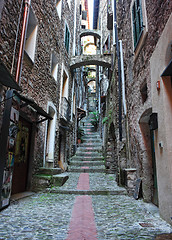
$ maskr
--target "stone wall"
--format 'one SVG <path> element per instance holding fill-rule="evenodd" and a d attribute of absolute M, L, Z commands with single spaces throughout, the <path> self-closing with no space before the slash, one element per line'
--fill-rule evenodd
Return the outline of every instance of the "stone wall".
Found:
<path fill-rule="evenodd" d="M 69 103 L 73 102 L 71 98 L 72 84 L 71 75 L 69 65 L 70 57 L 73 50 L 73 30 L 74 8 L 74 1 L 71 1 L 70 8 L 66 0 L 62 2 L 62 15 L 60 20 L 57 11 L 55 1 L 42 1 L 32 0 L 31 3 L 34 14 L 38 23 L 38 28 L 35 57 L 34 63 L 30 60 L 28 56 L 24 53 L 20 83 L 22 88 L 22 94 L 32 99 L 48 113 L 48 102 L 51 102 L 55 107 L 57 114 L 55 141 L 55 167 L 57 167 L 58 158 L 59 122 L 59 108 L 60 88 L 62 73 L 62 63 L 63 63 L 69 75 Z M 0 30 L 0 58 L 10 71 L 12 67 L 13 55 L 17 29 L 19 16 L 20 16 L 21 1 L 14 1 L 8 0 L 5 1 L 0 22 L 1 29 Z M 43 163 L 47 122 L 44 122 L 37 125 L 37 131 L 35 144 L 33 172 L 39 169 Z M 51 74 L 51 56 L 52 50 L 55 54 L 58 62 L 58 71 L 57 82 Z M 19 29 L 16 48 L 12 75 L 15 78 L 16 67 L 19 49 L 19 46 L 22 22 L 22 14 L 19 24 Z M 66 50 L 64 42 L 65 36 L 65 23 L 68 23 L 70 34 L 70 40 L 69 55 Z M 71 141 L 72 135 L 67 138 L 67 145 Z M 22 8 L 22 12 L 23 14 L 23 6 Z"/>
<path fill-rule="evenodd" d="M 148 0 L 146 3 L 146 10 L 148 27 L 148 31 L 147 36 L 143 45 L 137 57 L 134 56 L 133 47 L 132 37 L 131 18 L 131 14 L 130 9 L 131 1 L 118 1 L 117 7 L 118 9 L 118 21 L 119 39 L 122 39 L 123 43 L 124 58 L 124 62 L 126 82 L 126 90 L 127 102 L 128 118 L 130 137 L 130 146 L 131 156 L 130 167 L 137 168 L 137 178 L 142 178 L 143 182 L 143 196 L 146 201 L 151 201 L 152 195 L 152 180 L 151 173 L 152 175 L 149 153 L 145 144 L 145 139 L 141 130 L 139 123 L 140 120 L 146 111 L 152 107 L 151 87 L 150 66 L 149 62 L 158 40 L 163 30 L 171 12 L 172 6 L 172 1 L 156 1 L 156 2 Z M 143 101 L 143 98 L 141 94 L 141 90 L 144 84 L 147 84 L 147 99 Z"/>

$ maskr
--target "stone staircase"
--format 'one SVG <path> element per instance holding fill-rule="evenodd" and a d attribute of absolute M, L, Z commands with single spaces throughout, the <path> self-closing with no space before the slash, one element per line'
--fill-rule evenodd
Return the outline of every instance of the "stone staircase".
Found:
<path fill-rule="evenodd" d="M 55 187 L 48 190 L 49 192 L 54 193 L 84 195 L 127 195 L 126 189 L 118 187 L 115 179 L 115 175 L 106 174 L 107 172 L 102 154 L 102 141 L 98 132 L 94 131 L 94 129 L 91 124 L 89 117 L 82 120 L 80 126 L 84 131 L 83 141 L 78 147 L 75 156 L 72 157 L 69 162 L 68 173 L 69 171 L 69 179 L 65 185 L 61 187 Z M 84 173 L 89 174 L 89 178 L 90 188 L 89 190 L 81 190 L 77 188 L 78 177 Z"/>
<path fill-rule="evenodd" d="M 69 171 L 72 172 L 88 172 L 92 173 L 96 172 L 103 173 L 107 170 L 105 170 L 104 159 L 102 155 L 102 141 L 98 132 L 93 131 L 93 128 L 91 124 L 88 119 L 85 119 L 81 121 L 81 127 L 84 131 L 83 141 L 79 146 L 77 150 L 76 155 L 72 157 L 70 164 Z"/>

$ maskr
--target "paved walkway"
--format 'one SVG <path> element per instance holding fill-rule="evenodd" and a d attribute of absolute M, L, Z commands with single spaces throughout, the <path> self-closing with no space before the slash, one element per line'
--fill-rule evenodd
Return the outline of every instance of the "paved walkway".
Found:
<path fill-rule="evenodd" d="M 92 134 L 88 138 L 90 129 L 86 127 L 86 135 L 84 141 L 71 161 L 69 172 L 69 179 L 64 186 L 51 189 L 47 189 L 46 193 L 39 193 L 19 201 L 15 201 L 6 209 L 0 212 L 0 239 L 18 239 L 49 240 L 53 239 L 58 240 L 104 240 L 108 239 L 113 240 L 150 240 L 155 239 L 156 235 L 163 233 L 168 233 L 172 232 L 172 227 L 160 218 L 157 207 L 152 204 L 145 203 L 141 200 L 136 201 L 134 198 L 127 196 L 125 189 L 117 186 L 114 175 L 105 173 L 103 166 L 103 159 L 101 155 L 101 141 L 96 133 Z"/>

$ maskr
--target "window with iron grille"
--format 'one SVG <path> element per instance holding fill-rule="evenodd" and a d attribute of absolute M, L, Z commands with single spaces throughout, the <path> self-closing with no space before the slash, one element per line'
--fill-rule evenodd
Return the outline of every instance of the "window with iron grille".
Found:
<path fill-rule="evenodd" d="M 67 51 L 67 53 L 69 53 L 69 49 L 70 39 L 70 33 L 67 25 L 66 23 L 65 32 L 65 47 Z"/>
<path fill-rule="evenodd" d="M 133 29 L 134 46 L 135 49 L 137 46 L 143 31 L 143 23 L 142 10 L 141 1 L 143 0 L 135 0 L 132 7 L 132 13 Z"/>

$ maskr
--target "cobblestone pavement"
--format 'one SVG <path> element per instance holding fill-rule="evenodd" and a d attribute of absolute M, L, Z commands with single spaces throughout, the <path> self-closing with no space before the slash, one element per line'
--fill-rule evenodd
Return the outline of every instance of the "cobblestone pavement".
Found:
<path fill-rule="evenodd" d="M 72 160 L 72 169 L 79 171 L 78 164 L 82 170 L 81 172 L 69 172 L 69 180 L 61 187 L 54 187 L 50 189 L 46 189 L 47 192 L 37 193 L 32 196 L 23 199 L 19 201 L 15 201 L 6 209 L 0 212 L 0 240 L 6 239 L 11 240 L 21 240 L 25 239 L 42 240 L 94 240 L 92 239 L 104 240 L 108 239 L 113 240 L 151 240 L 155 239 L 156 235 L 163 233 L 172 233 L 172 227 L 160 218 L 157 207 L 152 204 L 145 203 L 141 200 L 136 200 L 132 197 L 127 196 L 125 189 L 117 186 L 114 174 L 108 174 L 101 172 L 87 172 L 93 167 L 93 162 L 82 160 L 84 159 L 82 150 L 78 150 L 77 155 Z M 80 149 L 84 148 L 85 145 L 95 152 L 101 148 L 101 143 L 96 139 L 93 150 L 93 144 L 88 145 L 89 137 Z M 96 161 L 98 171 L 104 165 L 103 160 L 93 157 L 93 161 Z M 85 169 L 87 173 L 82 172 Z M 81 157 L 79 153 L 81 151 Z M 91 134 L 93 139 L 93 134 Z"/>
<path fill-rule="evenodd" d="M 53 239 L 60 240 L 66 240 L 70 221 L 76 195 L 70 194 L 38 193 L 32 196 L 13 203 L 6 209 L 0 212 L 0 239 L 11 239 L 9 240 L 18 239 L 35 239 L 49 240 Z M 157 207 L 152 204 L 145 203 L 141 200 L 136 201 L 134 198 L 123 195 L 109 195 L 105 196 L 99 195 L 92 195 L 92 202 L 97 230 L 98 239 L 101 240 L 109 239 L 114 240 L 132 240 L 139 239 L 137 240 L 146 239 L 144 240 L 154 239 L 157 234 L 162 233 L 168 233 L 172 232 L 172 227 L 160 218 Z M 116 187 L 115 179 L 114 175 L 98 173 L 94 174 L 90 174 L 90 187 L 93 186 L 96 190 L 98 187 L 98 183 L 97 179 L 102 179 L 101 183 L 101 187 L 108 188 Z M 76 188 L 79 175 L 78 173 L 70 173 L 69 180 L 62 188 Z M 108 186 L 106 180 L 110 181 L 109 182 Z"/>

